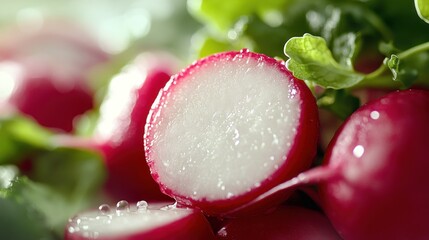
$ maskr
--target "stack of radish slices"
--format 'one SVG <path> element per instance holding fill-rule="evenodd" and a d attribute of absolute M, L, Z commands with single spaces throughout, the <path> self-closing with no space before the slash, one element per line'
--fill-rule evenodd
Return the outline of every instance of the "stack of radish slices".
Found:
<path fill-rule="evenodd" d="M 200 216 L 235 217 L 262 214 L 283 202 L 293 191 L 288 191 L 254 204 L 249 204 L 253 200 L 270 189 L 297 176 L 301 172 L 309 168 L 316 153 L 318 134 L 318 113 L 314 97 L 303 81 L 294 78 L 282 62 L 264 55 L 243 50 L 239 52 L 228 52 L 216 54 L 198 61 L 171 78 L 167 84 L 160 92 L 154 103 L 147 119 L 144 140 L 146 158 L 153 178 L 160 186 L 162 192 L 176 199 L 178 207 L 155 211 L 130 211 L 125 214 L 113 213 L 106 216 L 97 211 L 76 216 L 70 223 L 67 229 L 67 239 L 106 238 L 133 238 L 133 236 L 145 236 L 145 239 L 159 239 L 159 231 L 170 236 L 164 238 L 177 239 L 180 233 L 188 230 L 194 234 L 200 229 L 207 229 L 205 237 L 190 235 L 181 239 L 208 239 L 213 233 L 212 229 L 201 227 L 207 225 L 207 220 Z M 183 227 L 172 227 L 191 217 L 195 218 L 195 224 L 188 224 Z"/>

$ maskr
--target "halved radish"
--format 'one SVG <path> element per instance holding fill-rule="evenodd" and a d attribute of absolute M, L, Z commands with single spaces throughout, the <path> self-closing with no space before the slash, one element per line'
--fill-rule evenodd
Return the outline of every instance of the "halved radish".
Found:
<path fill-rule="evenodd" d="M 187 239 L 191 240 L 208 239 L 206 240 L 214 239 L 214 235 L 208 222 L 202 213 L 196 210 L 181 208 L 176 208 L 175 205 L 157 204 L 153 206 L 149 206 L 145 201 L 141 201 L 134 205 L 130 205 L 125 201 L 119 201 L 115 209 L 106 204 L 101 205 L 98 210 L 82 213 L 70 219 L 65 231 L 65 240 L 72 240 L 96 239 L 105 240 L 120 240 L 124 239 L 131 240 L 146 239 L 144 240 L 166 239 Z"/>
<path fill-rule="evenodd" d="M 242 218 L 230 219 L 217 233 L 218 239 L 264 239 L 268 240 L 281 239 L 306 240 L 310 239 L 329 240 L 341 239 L 331 224 L 327 217 L 318 211 L 297 206 L 280 206 L 279 208 L 270 213 L 264 215 Z"/>
<path fill-rule="evenodd" d="M 211 215 L 228 215 L 227 212 L 253 199 L 274 186 L 295 176 L 309 166 L 316 152 L 318 129 L 317 107 L 313 96 L 303 81 L 294 78 L 282 62 L 264 55 L 243 50 L 216 54 L 200 60 L 173 77 L 158 97 L 152 108 L 146 127 L 145 142 L 146 157 L 153 177 L 160 185 L 164 193 L 175 198 L 179 204 L 196 207 Z M 285 196 L 281 198 L 261 205 L 252 210 L 263 209 L 281 201 Z M 242 213 L 251 210 L 246 208 Z"/>

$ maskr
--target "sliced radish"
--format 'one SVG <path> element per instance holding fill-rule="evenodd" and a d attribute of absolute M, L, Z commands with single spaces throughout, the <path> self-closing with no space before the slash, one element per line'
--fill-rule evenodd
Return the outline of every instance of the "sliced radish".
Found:
<path fill-rule="evenodd" d="M 268 240 L 281 239 L 306 240 L 310 239 L 329 240 L 341 239 L 326 216 L 315 210 L 305 208 L 296 206 L 282 206 L 272 212 L 265 215 L 233 219 L 229 220 L 228 223 L 217 232 L 218 239 L 264 239 Z"/>
<path fill-rule="evenodd" d="M 173 77 L 157 98 L 146 125 L 145 145 L 147 160 L 154 178 L 158 182 L 165 193 L 175 198 L 180 204 L 199 208 L 209 214 L 222 215 L 249 201 L 278 184 L 295 176 L 309 166 L 316 152 L 318 129 L 317 107 L 313 96 L 306 85 L 293 77 L 282 62 L 261 54 L 244 50 L 216 54 L 200 60 Z M 262 209 L 282 200 L 277 199 L 271 203 L 256 207 Z"/>
<path fill-rule="evenodd" d="M 104 240 L 112 239 L 119 240 L 126 239 L 131 240 L 146 239 L 144 240 L 165 239 L 187 239 L 191 240 L 206 239 L 214 239 L 214 235 L 208 222 L 202 213 L 195 210 L 180 208 L 176 208 L 175 205 L 157 204 L 149 207 L 146 201 L 139 201 L 134 206 L 125 201 L 119 201 L 115 209 L 106 204 L 101 205 L 98 210 L 82 213 L 70 219 L 65 231 L 65 240 L 72 240 L 97 239 Z"/>

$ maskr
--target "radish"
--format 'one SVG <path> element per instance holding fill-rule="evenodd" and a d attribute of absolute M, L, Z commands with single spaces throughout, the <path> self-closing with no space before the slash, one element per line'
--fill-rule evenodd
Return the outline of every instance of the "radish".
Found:
<path fill-rule="evenodd" d="M 394 92 L 368 104 L 353 114 L 342 127 L 332 142 L 325 158 L 327 168 L 335 173 L 336 177 L 329 178 L 320 184 L 322 206 L 342 236 L 347 239 L 425 239 L 429 234 L 429 192 L 425 190 L 427 186 L 427 169 L 429 169 L 429 160 L 426 147 L 429 134 L 429 92 L 421 89 Z"/>
<path fill-rule="evenodd" d="M 318 211 L 297 206 L 282 206 L 270 213 L 260 216 L 242 218 L 230 219 L 225 226 L 220 229 L 217 233 L 218 239 L 264 239 L 268 240 L 281 239 L 308 240 L 309 239 L 330 240 L 341 239 L 326 216 Z"/>
<path fill-rule="evenodd" d="M 108 191 L 113 198 L 117 200 L 126 198 L 130 201 L 136 201 L 140 199 L 153 200 L 160 200 L 171 199 L 160 192 L 159 187 L 151 176 L 145 158 L 143 143 L 144 125 L 151 106 L 161 88 L 165 86 L 177 64 L 174 57 L 165 53 L 147 52 L 140 55 L 118 75 L 113 77 L 110 83 L 107 94 L 100 108 L 100 118 L 93 137 L 95 148 L 101 150 L 104 156 L 108 172 L 108 177 L 106 185 Z"/>
<path fill-rule="evenodd" d="M 78 116 L 94 107 L 93 98 L 94 94 L 88 79 L 89 72 L 96 66 L 108 60 L 108 56 L 96 45 L 92 43 L 90 37 L 82 33 L 80 29 L 66 25 L 58 25 L 48 24 L 40 29 L 28 32 L 22 29 L 15 29 L 3 32 L 0 38 L 0 75 L 3 79 L 1 84 L 0 99 L 8 102 L 22 113 L 32 117 L 43 126 L 69 132 L 73 131 L 73 120 Z"/>
<path fill-rule="evenodd" d="M 6 61 L 0 63 L 0 67 L 13 64 L 21 69 L 18 75 L 9 75 L 14 88 L 7 100 L 8 104 L 16 108 L 22 113 L 32 117 L 41 125 L 47 127 L 62 131 L 69 132 L 73 130 L 73 122 L 76 117 L 86 112 L 94 107 L 92 91 L 87 84 L 84 84 L 85 80 L 82 76 L 65 77 L 55 76 L 50 67 L 42 63 L 25 63 Z"/>
<path fill-rule="evenodd" d="M 214 239 L 214 235 L 207 220 L 201 212 L 191 209 L 177 208 L 173 205 L 166 206 L 161 204 L 150 206 L 144 201 L 139 201 L 134 206 L 125 201 L 119 201 L 115 209 L 106 204 L 101 205 L 98 210 L 82 213 L 70 219 L 65 231 L 65 240 L 72 240 L 96 239 L 105 240 L 111 239 L 120 240 L 124 239 L 131 240 L 145 239 L 146 240 L 163 239 L 167 240 L 172 239 L 187 239 L 191 240 L 208 239 L 206 240 Z"/>
<path fill-rule="evenodd" d="M 153 177 L 159 184 L 164 193 L 176 199 L 178 204 L 198 208 L 210 215 L 229 215 L 227 212 L 250 201 L 274 186 L 295 176 L 309 166 L 316 152 L 318 129 L 317 107 L 313 96 L 304 82 L 294 78 L 282 62 L 264 55 L 244 50 L 216 54 L 200 60 L 173 77 L 160 94 L 153 106 L 146 125 L 145 144 L 147 160 Z M 254 213 L 273 206 L 283 200 L 287 196 L 282 196 L 270 202 L 264 203 L 254 208 L 245 209 L 236 215 Z"/>
<path fill-rule="evenodd" d="M 256 204 L 260 201 L 265 201 L 291 189 L 308 184 L 318 184 L 320 193 L 312 195 L 326 213 L 341 236 L 345 239 L 426 239 L 429 234 L 429 208 L 427 204 L 429 200 L 429 192 L 425 190 L 427 186 L 427 171 L 429 164 L 426 147 L 426 139 L 429 134 L 429 91 L 423 90 L 405 90 L 392 92 L 379 99 L 369 102 L 351 115 L 336 133 L 327 150 L 323 165 L 302 173 L 297 177 L 279 185 L 260 196 L 248 205 Z"/>

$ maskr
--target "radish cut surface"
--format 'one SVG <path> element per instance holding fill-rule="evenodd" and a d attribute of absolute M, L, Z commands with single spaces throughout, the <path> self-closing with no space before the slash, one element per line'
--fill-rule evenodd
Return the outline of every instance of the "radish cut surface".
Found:
<path fill-rule="evenodd" d="M 304 154 L 297 167 L 285 169 L 285 165 L 296 160 L 290 160 L 290 153 L 297 155 L 296 139 L 301 126 L 302 117 L 309 111 L 307 105 L 311 105 L 311 112 L 315 111 L 312 104 L 302 103 L 308 100 L 314 102 L 313 98 L 306 87 L 301 81 L 294 79 L 281 62 L 263 55 L 246 51 L 216 54 L 199 61 L 172 78 L 153 106 L 152 113 L 148 120 L 145 141 L 148 161 L 154 177 L 166 193 L 173 196 L 186 206 L 189 202 L 209 202 L 233 199 L 272 185 L 275 179 L 285 178 L 288 174 L 307 165 L 314 151 L 313 140 L 309 140 L 309 154 Z M 309 133 L 304 135 L 311 138 L 316 135 L 317 118 L 312 115 L 307 121 L 311 121 Z"/>
<path fill-rule="evenodd" d="M 136 204 L 129 204 L 125 201 L 119 201 L 116 207 L 111 207 L 106 204 L 100 205 L 99 210 L 82 213 L 70 219 L 66 229 L 66 239 L 182 239 L 212 239 L 214 235 L 210 227 L 208 222 L 200 212 L 190 209 L 178 208 L 174 205 L 156 204 L 150 206 L 144 201 L 137 202 Z"/>

